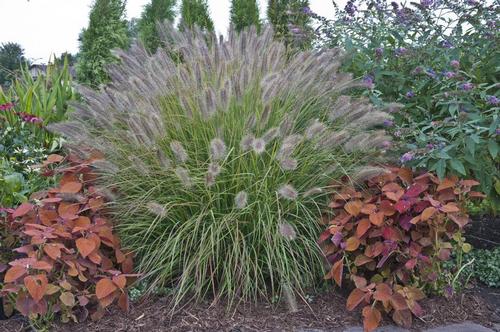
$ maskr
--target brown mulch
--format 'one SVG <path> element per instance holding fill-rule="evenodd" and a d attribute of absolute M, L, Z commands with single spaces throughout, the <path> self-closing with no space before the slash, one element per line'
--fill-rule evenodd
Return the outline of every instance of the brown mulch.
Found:
<path fill-rule="evenodd" d="M 229 331 L 233 332 L 268 331 L 296 331 L 302 329 L 319 329 L 329 331 L 336 331 L 343 328 L 362 325 L 360 311 L 348 312 L 345 308 L 345 297 L 334 291 L 315 296 L 310 303 L 298 303 L 298 311 L 291 312 L 286 304 L 272 305 L 267 304 L 255 305 L 243 305 L 233 312 L 227 312 L 223 304 L 204 303 L 186 306 L 171 317 L 167 297 L 152 299 L 132 306 L 130 313 L 124 313 L 116 309 L 111 309 L 105 317 L 97 322 L 88 321 L 77 324 L 59 324 L 52 330 L 60 332 L 124 331 L 131 332 L 145 331 L 149 332 L 160 331 Z M 467 321 L 471 321 L 487 326 L 500 322 L 500 290 L 481 287 L 480 286 L 449 299 L 439 297 L 422 300 L 422 305 L 426 313 L 421 319 L 415 319 L 412 329 L 416 331 L 442 325 Z M 0 332 L 29 331 L 29 327 L 24 319 L 17 317 L 4 321 L 0 321 Z M 387 317 L 382 325 L 394 324 Z"/>

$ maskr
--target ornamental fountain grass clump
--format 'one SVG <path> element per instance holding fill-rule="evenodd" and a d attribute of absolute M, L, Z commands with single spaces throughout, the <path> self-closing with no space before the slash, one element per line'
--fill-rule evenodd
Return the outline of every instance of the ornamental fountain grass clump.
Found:
<path fill-rule="evenodd" d="M 112 83 L 99 91 L 80 88 L 85 103 L 76 105 L 70 121 L 52 126 L 52 130 L 65 135 L 75 150 L 89 145 L 103 152 L 108 161 L 94 164 L 100 170 L 102 184 L 117 191 L 113 206 L 119 234 L 124 246 L 135 251 L 137 267 L 151 287 L 174 286 L 178 301 L 188 295 L 198 299 L 206 295 L 223 296 L 231 300 L 255 300 L 262 296 L 280 296 L 282 291 L 292 290 L 299 293 L 322 278 L 324 271 L 324 262 L 316 239 L 322 228 L 318 221 L 322 209 L 326 207 L 332 182 L 342 177 L 377 172 L 377 168 L 362 168 L 368 163 L 373 164 L 383 153 L 381 147 L 388 144 L 384 130 L 375 130 L 390 116 L 364 102 L 339 95 L 344 91 L 360 85 L 339 71 L 341 53 L 337 50 L 299 52 L 290 57 L 283 43 L 274 40 L 272 30 L 265 27 L 260 35 L 253 29 L 237 34 L 231 30 L 227 41 L 196 31 L 176 31 L 169 25 L 161 29 L 167 47 L 150 56 L 141 46 L 132 46 L 130 51 L 116 51 L 122 62 L 108 69 Z"/>

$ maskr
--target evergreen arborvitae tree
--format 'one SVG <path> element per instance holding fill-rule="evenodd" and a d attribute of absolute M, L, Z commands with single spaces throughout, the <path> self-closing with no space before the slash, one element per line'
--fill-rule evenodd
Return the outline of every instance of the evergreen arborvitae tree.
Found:
<path fill-rule="evenodd" d="M 256 0 L 232 0 L 231 3 L 230 17 L 230 21 L 236 31 L 240 31 L 246 27 L 253 25 L 257 27 L 259 31 L 261 23 L 259 17 L 259 9 Z"/>
<path fill-rule="evenodd" d="M 179 24 L 179 28 L 182 29 L 185 27 L 191 28 L 196 25 L 205 31 L 214 31 L 214 25 L 212 20 L 210 17 L 208 9 L 208 5 L 206 0 L 182 0 L 181 9 L 181 19 Z"/>
<path fill-rule="evenodd" d="M 309 8 L 309 0 L 269 0 L 267 10 L 267 16 L 269 21 L 274 27 L 276 37 L 283 39 L 287 45 L 294 44 L 303 49 L 310 46 L 310 34 L 312 29 L 310 25 L 311 19 L 307 13 Z"/>
<path fill-rule="evenodd" d="M 24 49 L 19 44 L 11 42 L 0 44 L 0 85 L 9 85 L 13 74 L 23 66 L 27 61 L 24 55 Z"/>
<path fill-rule="evenodd" d="M 157 23 L 167 20 L 172 21 L 175 17 L 175 13 L 174 8 L 176 4 L 176 0 L 152 0 L 151 3 L 146 5 L 138 23 L 138 33 L 139 37 L 149 51 L 154 52 L 160 45 L 160 41 L 157 29 Z"/>
<path fill-rule="evenodd" d="M 105 71 L 104 65 L 118 61 L 112 54 L 111 50 L 115 48 L 126 48 L 129 43 L 129 39 L 127 22 L 125 18 L 125 7 L 126 1 L 122 0 L 95 0 L 92 8 L 90 12 L 89 26 L 83 30 L 80 36 L 80 55 L 77 67 L 77 78 L 82 83 L 95 87 L 108 81 L 108 77 Z"/>

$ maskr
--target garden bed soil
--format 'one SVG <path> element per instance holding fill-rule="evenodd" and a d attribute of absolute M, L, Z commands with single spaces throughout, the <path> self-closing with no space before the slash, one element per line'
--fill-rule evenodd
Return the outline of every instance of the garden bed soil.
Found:
<path fill-rule="evenodd" d="M 345 297 L 334 291 L 315 296 L 310 304 L 299 303 L 297 312 L 290 312 L 286 304 L 276 305 L 263 304 L 241 306 L 234 312 L 227 313 L 223 303 L 210 306 L 208 302 L 184 307 L 171 317 L 169 309 L 169 297 L 151 299 L 131 306 L 130 313 L 124 313 L 115 308 L 110 309 L 106 316 L 98 322 L 87 321 L 79 324 L 61 324 L 54 327 L 53 331 L 62 332 L 112 332 L 125 331 L 129 332 L 184 331 L 222 331 L 233 332 L 268 331 L 306 331 L 310 329 L 318 329 L 326 331 L 336 331 L 352 326 L 362 326 L 360 310 L 350 312 L 345 309 Z M 449 299 L 438 297 L 423 300 L 422 305 L 426 313 L 421 319 L 415 319 L 411 330 L 416 331 L 446 324 L 470 321 L 486 326 L 491 326 L 495 323 L 500 323 L 500 289 L 476 287 Z M 24 319 L 19 316 L 6 321 L 0 321 L 0 332 L 8 332 L 30 330 Z M 386 317 L 382 325 L 394 324 Z"/>
<path fill-rule="evenodd" d="M 500 217 L 495 217 L 487 215 L 482 216 L 478 216 L 472 217 L 472 221 L 466 227 L 465 236 L 467 240 L 474 248 L 481 249 L 492 249 L 496 247 L 500 246 Z"/>

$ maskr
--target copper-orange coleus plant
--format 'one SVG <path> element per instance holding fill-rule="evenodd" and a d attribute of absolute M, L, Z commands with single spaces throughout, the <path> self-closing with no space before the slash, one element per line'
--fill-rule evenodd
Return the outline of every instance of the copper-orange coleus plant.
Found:
<path fill-rule="evenodd" d="M 484 197 L 482 193 L 471 191 L 471 187 L 478 185 L 478 181 L 452 178 L 439 179 L 430 172 L 416 176 L 409 169 L 389 168 L 387 173 L 368 180 L 362 190 L 349 185 L 341 186 L 329 205 L 333 210 L 333 217 L 325 217 L 323 221 L 329 225 L 321 235 L 319 241 L 332 266 L 325 279 L 333 279 L 340 287 L 344 278 L 351 280 L 355 287 L 347 298 L 347 310 L 352 310 L 363 304 L 364 331 L 372 331 L 379 325 L 383 312 L 392 313 L 392 318 L 398 324 L 409 328 L 412 322 L 412 315 L 421 316 L 423 312 L 418 302 L 425 297 L 423 289 L 437 280 L 437 268 L 440 263 L 450 258 L 455 240 L 469 220 L 463 208 L 464 197 Z"/>
<path fill-rule="evenodd" d="M 51 174 L 55 172 L 62 174 L 58 186 L 47 191 L 34 194 L 29 202 L 24 203 L 15 209 L 4 209 L 4 217 L 0 218 L 1 226 L 17 239 L 20 246 L 14 249 L 15 259 L 2 267 L 3 285 L 0 294 L 3 298 L 5 312 L 12 312 L 14 307 L 23 315 L 31 317 L 45 315 L 50 312 L 60 314 L 62 321 L 82 321 L 89 315 L 94 319 L 102 317 L 105 308 L 117 301 L 122 310 L 128 310 L 129 301 L 126 287 L 133 277 L 132 256 L 121 251 L 119 239 L 113 232 L 111 223 L 105 217 L 105 198 L 94 185 L 95 176 L 90 165 L 93 160 L 82 160 L 75 156 L 64 158 L 58 155 L 51 155 L 45 163 L 46 173 Z M 62 167 L 55 170 L 48 169 L 49 165 L 63 163 Z"/>

